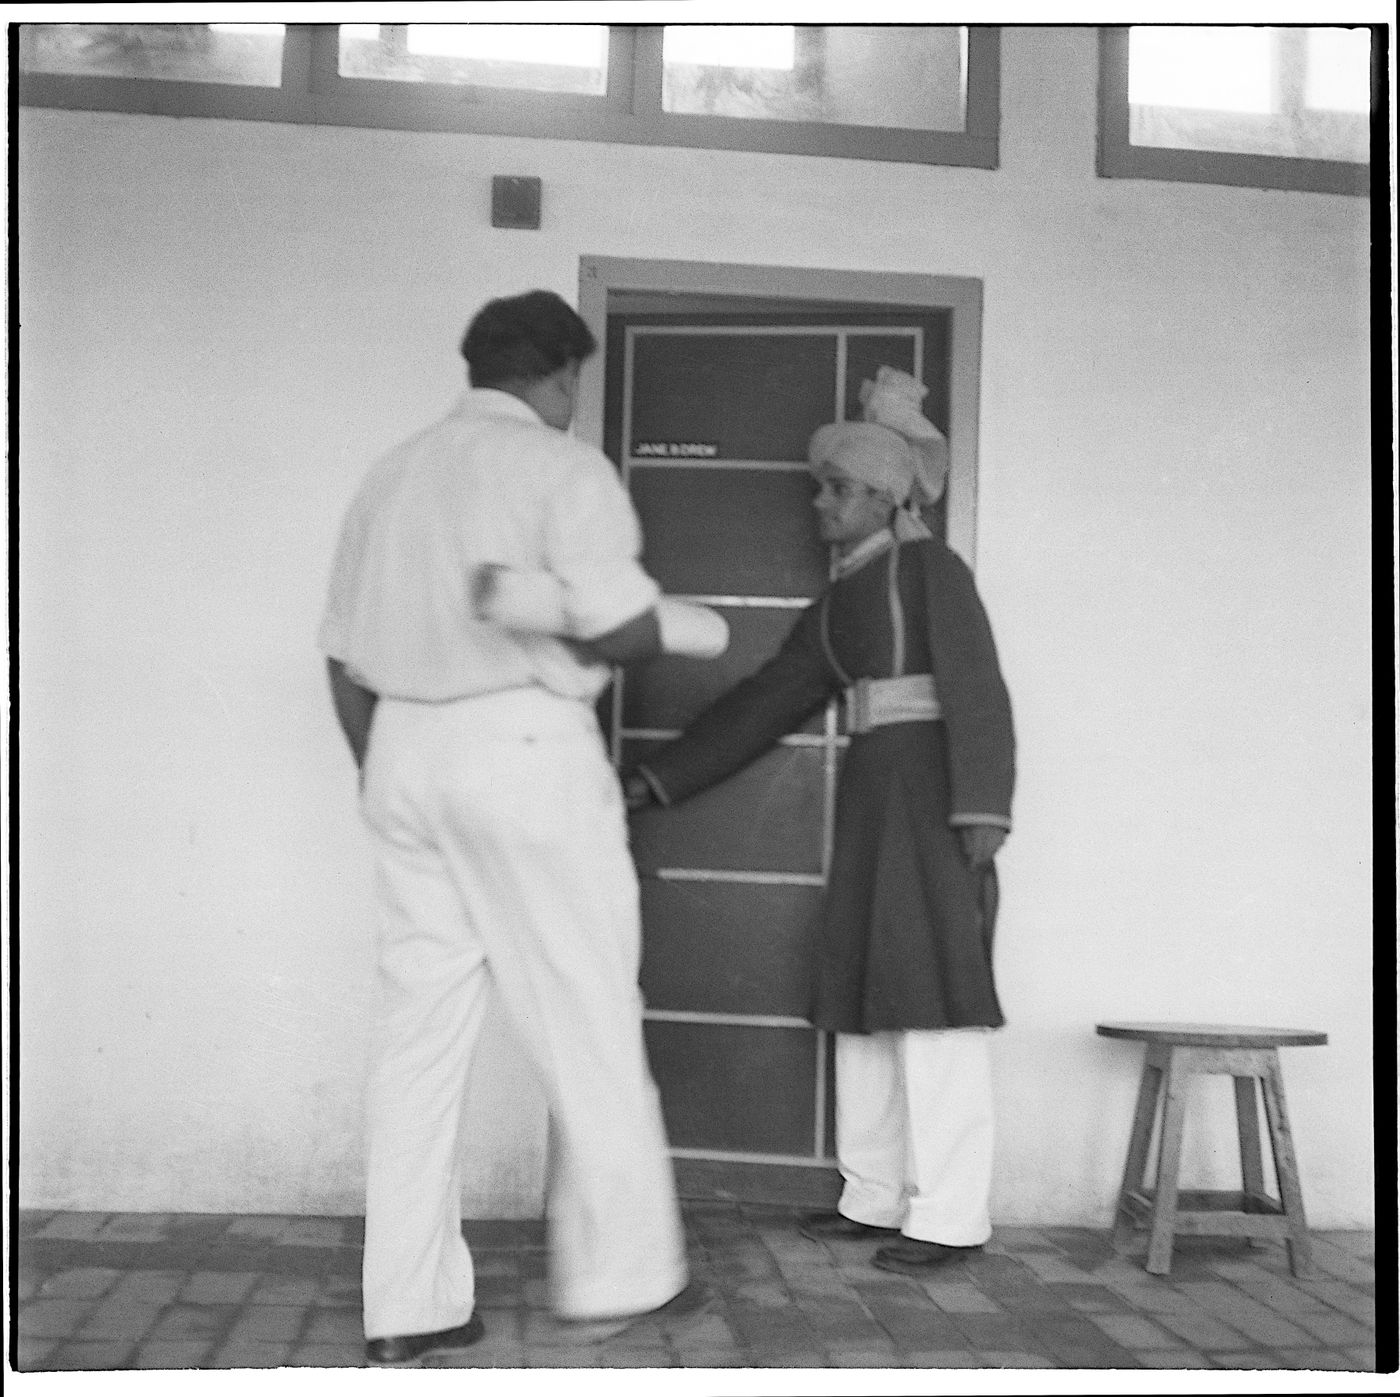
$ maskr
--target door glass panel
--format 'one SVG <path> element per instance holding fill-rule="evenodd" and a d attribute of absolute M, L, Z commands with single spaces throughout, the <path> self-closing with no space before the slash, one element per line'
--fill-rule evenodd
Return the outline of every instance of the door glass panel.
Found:
<path fill-rule="evenodd" d="M 805 1017 L 811 1011 L 808 992 L 812 941 L 822 896 L 820 888 L 646 879 L 641 886 L 645 936 L 641 981 L 648 1009 Z"/>
<path fill-rule="evenodd" d="M 949 363 L 950 318 L 932 314 L 921 328 L 922 356 L 916 356 L 916 338 L 911 335 L 853 333 L 847 337 L 847 357 L 845 415 L 847 419 L 859 418 L 861 411 L 859 393 L 862 382 L 874 378 L 879 367 L 883 365 L 903 370 L 921 378 L 929 390 L 920 408 L 925 416 L 946 433 L 949 425 Z"/>
<path fill-rule="evenodd" d="M 716 659 L 704 661 L 665 657 L 629 669 L 623 691 L 623 723 L 626 728 L 681 729 L 708 705 L 771 658 L 801 614 L 796 609 L 767 609 L 756 607 L 720 607 L 730 627 L 730 643 L 725 653 Z M 820 730 L 820 715 L 807 724 L 808 731 Z"/>
<path fill-rule="evenodd" d="M 608 25 L 529 24 L 352 24 L 339 26 L 339 73 L 343 77 L 408 82 L 468 85 L 545 92 L 602 95 L 607 91 Z"/>
<path fill-rule="evenodd" d="M 663 41 L 663 109 L 668 112 L 741 118 L 934 131 L 962 131 L 965 127 L 967 54 L 966 28 L 958 26 L 772 26 L 685 26 L 665 26 Z"/>
<path fill-rule="evenodd" d="M 682 467 L 633 468 L 628 479 L 645 538 L 644 564 L 668 594 L 697 595 L 813 597 L 824 587 L 828 573 L 828 549 L 820 542 L 811 505 L 815 483 L 806 471 L 707 470 Z"/>
<path fill-rule="evenodd" d="M 916 336 L 910 333 L 881 335 L 871 334 L 849 336 L 847 340 L 847 365 L 843 416 L 847 421 L 860 419 L 862 409 L 859 394 L 863 382 L 874 378 L 879 367 L 888 366 L 916 375 Z"/>
<path fill-rule="evenodd" d="M 19 62 L 23 72 L 201 82 L 271 87 L 280 87 L 285 26 L 281 24 L 24 24 L 19 26 Z"/>
<path fill-rule="evenodd" d="M 698 333 L 663 334 L 638 332 L 634 338 L 632 376 L 633 391 L 630 452 L 643 460 L 676 453 L 657 450 L 662 447 L 701 448 L 709 459 L 804 463 L 811 434 L 832 417 L 835 400 L 836 342 L 834 335 Z"/>
<path fill-rule="evenodd" d="M 757 1152 L 811 1157 L 814 1153 L 816 1121 L 816 1036 L 813 1030 L 649 1021 L 644 1027 L 651 1068 L 660 1089 L 667 1137 L 673 1147 Z"/>
<path fill-rule="evenodd" d="M 632 852 L 643 875 L 659 868 L 719 869 L 820 875 L 822 868 L 822 809 L 825 755 L 820 748 L 778 747 L 726 781 L 670 809 L 643 809 L 632 820 Z M 650 744 L 629 741 L 623 744 L 623 767 L 643 758 Z"/>

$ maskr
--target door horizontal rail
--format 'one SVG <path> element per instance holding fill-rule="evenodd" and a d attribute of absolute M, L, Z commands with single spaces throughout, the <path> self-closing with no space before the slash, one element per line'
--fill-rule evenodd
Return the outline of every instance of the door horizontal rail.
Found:
<path fill-rule="evenodd" d="M 806 886 L 823 887 L 825 882 L 823 875 L 815 874 L 738 870 L 724 870 L 685 868 L 658 868 L 649 875 L 664 881 L 724 882 L 746 884 Z"/>
<path fill-rule="evenodd" d="M 824 734 L 808 733 L 787 734 L 779 740 L 779 745 L 795 747 L 824 747 L 830 739 L 837 747 L 848 745 L 849 739 L 841 735 L 828 739 Z M 625 740 L 646 740 L 669 741 L 682 735 L 679 729 L 621 728 L 618 735 Z"/>
<path fill-rule="evenodd" d="M 659 1010 L 647 1009 L 644 1014 L 646 1021 L 709 1024 L 724 1026 L 738 1026 L 768 1028 L 797 1028 L 815 1031 L 809 1019 L 790 1015 L 769 1015 L 680 1010 Z"/>
<path fill-rule="evenodd" d="M 636 456 L 624 452 L 624 462 L 629 472 L 642 469 L 663 469 L 744 470 L 794 473 L 799 472 L 808 472 L 812 469 L 806 461 L 780 461 L 709 457 L 689 457 L 681 455 L 672 457 Z"/>
<path fill-rule="evenodd" d="M 813 597 L 723 595 L 713 594 L 670 594 L 676 600 L 698 604 L 736 608 L 765 608 L 800 609 L 812 605 Z"/>
<path fill-rule="evenodd" d="M 914 338 L 922 328 L 916 325 L 856 325 L 816 322 L 811 324 L 791 325 L 688 325 L 628 325 L 627 334 L 632 337 L 663 335 L 686 336 L 770 337 L 780 335 L 807 337 L 865 335 Z"/>
<path fill-rule="evenodd" d="M 684 1147 L 672 1147 L 669 1152 L 673 1158 L 730 1163 L 766 1164 L 828 1169 L 837 1166 L 836 1158 L 828 1156 L 821 1157 L 715 1150 Z"/>

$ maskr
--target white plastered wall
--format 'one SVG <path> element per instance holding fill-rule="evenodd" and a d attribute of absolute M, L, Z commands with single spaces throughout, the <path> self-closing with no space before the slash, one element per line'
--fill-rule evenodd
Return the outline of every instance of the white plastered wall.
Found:
<path fill-rule="evenodd" d="M 1094 31 L 1009 29 L 1004 35 L 1002 169 L 993 172 L 734 153 L 26 110 L 19 119 L 20 373 L 20 1202 L 86 1209 L 359 1211 L 360 1093 L 372 982 L 367 877 L 350 764 L 329 712 L 314 636 L 334 533 L 353 488 L 374 456 L 445 409 L 462 381 L 454 344 L 468 315 L 486 297 L 543 285 L 573 298 L 584 254 L 977 276 L 985 281 L 978 568 L 1015 701 L 1021 750 L 1016 832 L 1005 853 L 997 967 L 1010 1026 L 996 1041 L 1001 1131 L 993 1215 L 1001 1222 L 1104 1223 L 1122 1159 L 1137 1069 L 1136 1050 L 1093 1036 L 1101 1018 L 1269 1023 L 1326 1029 L 1331 1045 L 1286 1053 L 1285 1072 L 1310 1218 L 1323 1227 L 1371 1223 L 1370 597 L 1367 202 L 1353 198 L 1094 178 Z M 466 1208 L 477 1215 L 531 1215 L 540 1205 L 544 1129 L 541 1100 L 506 1033 L 492 1030 L 472 1088 Z M 1226 1085 L 1215 1081 L 1189 1127 L 1186 1168 L 1205 1184 L 1235 1177 Z M 544 229 L 499 232 L 487 226 L 491 174 L 542 176 Z"/>

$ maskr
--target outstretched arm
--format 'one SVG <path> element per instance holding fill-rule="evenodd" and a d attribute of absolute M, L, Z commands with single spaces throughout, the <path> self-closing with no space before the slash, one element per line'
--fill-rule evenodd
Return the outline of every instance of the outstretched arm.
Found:
<path fill-rule="evenodd" d="M 680 737 L 650 752 L 623 780 L 630 809 L 653 803 L 673 805 L 733 775 L 772 747 L 785 734 L 796 730 L 825 703 L 836 687 L 836 680 L 827 663 L 820 639 L 820 602 L 804 610 L 776 655 L 692 720 Z"/>
<path fill-rule="evenodd" d="M 570 640 L 570 644 L 587 659 L 615 665 L 623 665 L 656 656 L 664 652 L 663 635 L 656 608 L 651 608 L 613 630 L 589 640 Z"/>
<path fill-rule="evenodd" d="M 350 678 L 342 662 L 332 657 L 327 658 L 327 667 L 332 699 L 338 721 L 351 749 L 357 768 L 362 768 L 372 719 L 379 696 Z"/>
<path fill-rule="evenodd" d="M 557 578 L 545 571 L 523 569 L 497 564 L 480 564 L 470 580 L 473 608 L 478 618 L 514 630 L 555 636 L 566 641 L 587 660 L 621 665 L 665 653 L 709 660 L 723 653 L 728 644 L 728 628 L 722 617 L 711 609 L 664 597 L 658 598 L 654 605 L 600 635 L 580 636 L 570 615 L 567 590 Z"/>

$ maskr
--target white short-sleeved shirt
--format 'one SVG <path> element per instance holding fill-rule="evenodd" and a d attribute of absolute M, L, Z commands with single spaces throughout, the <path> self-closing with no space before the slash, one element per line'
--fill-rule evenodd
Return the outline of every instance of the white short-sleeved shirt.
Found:
<path fill-rule="evenodd" d="M 608 680 L 607 666 L 584 663 L 553 638 L 508 632 L 474 618 L 469 585 L 474 567 L 488 562 L 549 571 L 564 584 L 574 633 L 583 638 L 601 635 L 653 606 L 660 590 L 638 563 L 642 536 L 634 510 L 612 464 L 601 452 L 545 425 L 529 404 L 494 389 L 468 389 L 448 416 L 390 452 L 370 472 L 348 510 L 332 567 L 328 601 L 318 636 L 321 650 L 342 662 L 355 680 L 381 696 L 438 702 L 536 683 L 568 697 L 593 699 Z"/>

